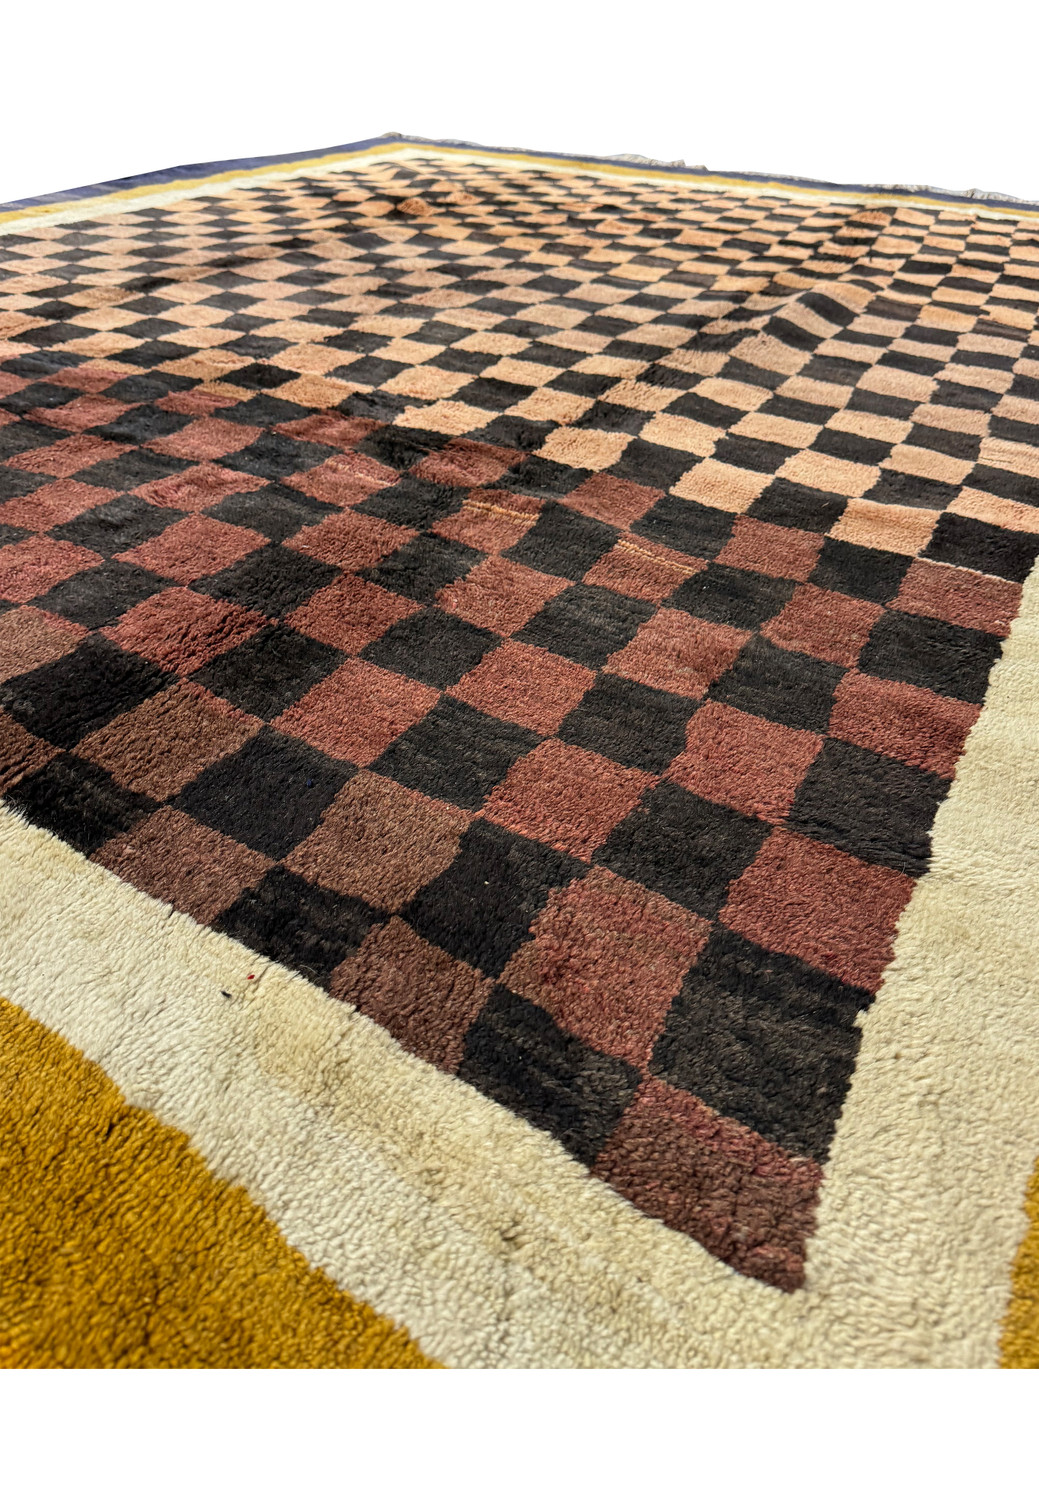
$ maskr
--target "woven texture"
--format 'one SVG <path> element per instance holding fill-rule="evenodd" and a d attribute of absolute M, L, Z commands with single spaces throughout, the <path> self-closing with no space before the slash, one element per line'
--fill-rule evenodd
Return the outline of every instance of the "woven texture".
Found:
<path fill-rule="evenodd" d="M 929 860 L 931 831 L 1039 549 L 1039 230 L 946 208 L 865 208 L 440 161 L 374 166 L 0 237 L 0 787 L 9 805 L 134 885 L 308 978 L 366 1013 L 407 1048 L 544 1130 L 633 1204 L 744 1273 L 788 1291 L 801 1286 L 820 1180 L 859 1050 L 859 1023 L 890 960 L 897 922 Z"/>

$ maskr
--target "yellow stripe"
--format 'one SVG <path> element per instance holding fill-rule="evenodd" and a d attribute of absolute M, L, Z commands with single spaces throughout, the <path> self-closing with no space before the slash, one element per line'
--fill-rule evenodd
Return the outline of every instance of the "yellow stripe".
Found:
<path fill-rule="evenodd" d="M 1027 1188 L 1024 1207 L 1030 1225 L 1016 1256 L 1012 1276 L 1012 1289 L 1003 1330 L 1000 1364 L 1004 1369 L 1039 1369 L 1039 1161 Z"/>
<path fill-rule="evenodd" d="M 811 201 L 962 209 L 980 216 L 1021 220 L 1039 219 L 1039 206 L 993 206 L 983 199 L 946 199 L 931 195 L 795 185 L 776 179 L 656 169 L 647 165 L 606 162 L 577 157 L 564 157 L 419 143 L 403 140 L 352 151 L 328 153 L 299 161 L 273 162 L 255 168 L 233 168 L 201 178 L 178 179 L 164 184 L 146 184 L 95 197 L 14 209 L 0 213 L 0 225 L 51 219 L 78 210 L 93 216 L 114 212 L 140 198 L 171 198 L 208 189 L 221 184 L 248 184 L 253 181 L 337 169 L 375 157 L 394 156 L 449 157 L 491 165 L 503 162 L 563 172 L 576 171 L 600 176 L 674 183 L 711 189 L 745 191 Z"/>
<path fill-rule="evenodd" d="M 0 1110 L 0 1368 L 437 1368 L 405 1333 L 337 1288 L 322 1271 L 311 1268 L 244 1191 L 214 1177 L 183 1134 L 128 1104 L 104 1072 L 61 1038 L 5 1000 L 0 1000 L 0 1072 L 6 1079 Z"/>

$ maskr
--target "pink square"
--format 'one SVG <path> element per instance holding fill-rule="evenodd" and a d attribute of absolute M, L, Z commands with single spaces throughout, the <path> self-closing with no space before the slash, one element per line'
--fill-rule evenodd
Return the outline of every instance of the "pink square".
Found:
<path fill-rule="evenodd" d="M 247 446 L 260 435 L 262 428 L 230 422 L 213 416 L 199 418 L 177 432 L 149 441 L 147 446 L 156 451 L 185 459 L 210 460 L 238 451 Z"/>
<path fill-rule="evenodd" d="M 346 574 L 316 593 L 287 619 L 287 624 L 323 643 L 357 654 L 366 645 L 382 636 L 394 623 L 421 609 L 418 603 L 350 574 Z"/>
<path fill-rule="evenodd" d="M 0 506 L 0 522 L 42 533 L 73 518 L 81 513 L 113 498 L 115 491 L 81 483 L 66 478 L 43 486 L 28 495 L 11 500 Z"/>
<path fill-rule="evenodd" d="M 443 608 L 474 624 L 504 635 L 514 634 L 552 598 L 569 586 L 568 580 L 540 573 L 503 557 L 491 557 L 469 572 L 466 577 L 441 589 L 436 602 Z"/>
<path fill-rule="evenodd" d="M 583 583 L 609 588 L 627 596 L 658 603 L 673 593 L 688 578 L 707 568 L 707 560 L 693 559 L 641 538 L 622 537 L 584 576 Z"/>
<path fill-rule="evenodd" d="M 128 611 L 116 625 L 101 632 L 126 650 L 142 655 L 168 669 L 187 676 L 214 658 L 253 635 L 265 622 L 263 617 L 230 603 L 209 598 L 184 588 L 172 588 L 154 595 Z"/>
<path fill-rule="evenodd" d="M 44 536 L 33 536 L 0 550 L 0 597 L 18 603 L 24 603 L 47 592 L 58 583 L 87 569 L 100 565 L 104 559 L 92 551 Z"/>
<path fill-rule="evenodd" d="M 168 508 L 191 512 L 198 512 L 216 504 L 230 494 L 254 490 L 268 482 L 251 474 L 237 473 L 212 463 L 203 463 L 168 477 L 140 486 L 135 492 L 155 504 Z"/>
<path fill-rule="evenodd" d="M 8 460 L 9 466 L 25 471 L 50 475 L 56 478 L 67 478 L 83 469 L 106 460 L 113 459 L 130 450 L 130 445 L 112 442 L 90 434 L 76 434 L 59 440 L 50 446 L 17 455 L 15 460 Z"/>
<path fill-rule="evenodd" d="M 220 571 L 266 544 L 268 539 L 249 529 L 230 525 L 207 516 L 191 515 L 169 527 L 157 537 L 133 549 L 116 555 L 118 560 L 125 561 L 185 584 Z"/>
<path fill-rule="evenodd" d="M 647 788 L 658 778 L 617 764 L 593 752 L 548 739 L 514 764 L 505 779 L 492 793 L 481 815 L 521 834 L 587 860 L 604 841 L 612 828 L 632 811 Z"/>
<path fill-rule="evenodd" d="M 597 1049 L 646 1068 L 668 1011 L 684 977 L 706 942 L 711 923 L 636 884 L 603 869 L 592 869 L 586 877 L 550 894 L 546 908 L 532 925 L 532 940 L 519 947 L 502 975 L 502 983 L 548 1010 L 561 1027 Z"/>
<path fill-rule="evenodd" d="M 440 698 L 437 690 L 352 657 L 275 721 L 275 727 L 305 740 L 330 756 L 364 766 L 377 759 L 393 740 L 426 715 Z"/>
<path fill-rule="evenodd" d="M 334 410 L 318 412 L 311 416 L 277 424 L 274 430 L 294 439 L 346 450 L 352 448 L 382 424 L 370 418 L 347 417 Z"/>
<path fill-rule="evenodd" d="M 541 648 L 507 640 L 488 655 L 451 690 L 451 695 L 490 715 L 518 724 L 542 734 L 554 733 L 572 708 L 576 706 L 595 681 L 595 673 Z"/>
<path fill-rule="evenodd" d="M 737 569 L 760 572 L 770 576 L 805 581 L 812 572 L 823 544 L 822 535 L 762 522 L 741 514 L 737 517 L 729 541 L 717 558 L 717 563 Z"/>
<path fill-rule="evenodd" d="M 730 885 L 728 903 L 719 916 L 729 928 L 763 947 L 789 953 L 851 985 L 875 991 L 893 954 L 892 944 L 898 917 L 912 894 L 914 880 L 898 871 L 865 862 L 836 849 L 779 828 L 766 841 L 754 862 Z"/>
<path fill-rule="evenodd" d="M 375 517 L 348 510 L 327 517 L 317 524 L 305 527 L 286 544 L 295 550 L 353 572 L 372 566 L 416 535 L 414 531 Z"/>
<path fill-rule="evenodd" d="M 608 670 L 660 690 L 699 698 L 730 666 L 749 637 L 750 632 L 693 618 L 681 610 L 663 608 L 643 625 L 628 645 L 611 656 L 607 663 Z"/>
<path fill-rule="evenodd" d="M 771 822 L 781 821 L 791 809 L 799 784 L 824 743 L 817 735 L 767 721 L 719 702 L 706 702 L 687 725 L 687 749 L 675 759 L 668 771 L 667 778 L 704 798 Z"/>
<path fill-rule="evenodd" d="M 289 477 L 286 483 L 313 498 L 344 508 L 348 508 L 360 503 L 379 490 L 397 483 L 400 477 L 397 471 L 364 454 L 347 452 L 333 455 L 319 466 Z"/>
<path fill-rule="evenodd" d="M 43 409 L 27 414 L 33 419 L 44 421 L 49 425 L 73 432 L 83 432 L 90 428 L 110 423 L 130 409 L 128 405 L 97 394 L 85 394 L 60 407 Z"/>
<path fill-rule="evenodd" d="M 763 626 L 762 634 L 781 648 L 810 655 L 847 667 L 855 666 L 875 624 L 884 612 L 882 606 L 808 584 L 801 584 L 782 612 Z"/>
<path fill-rule="evenodd" d="M 585 481 L 565 498 L 566 505 L 588 516 L 616 526 L 627 526 L 644 515 L 664 494 L 662 490 L 642 486 L 606 473 L 597 473 Z"/>
<path fill-rule="evenodd" d="M 5 682 L 70 653 L 86 633 L 85 628 L 31 606 L 21 607 L 0 613 L 0 682 Z"/>

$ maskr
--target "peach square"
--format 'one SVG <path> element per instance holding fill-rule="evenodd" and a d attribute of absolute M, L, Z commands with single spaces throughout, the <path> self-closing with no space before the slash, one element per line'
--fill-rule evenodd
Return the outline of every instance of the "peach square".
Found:
<path fill-rule="evenodd" d="M 882 606 L 802 583 L 781 613 L 762 626 L 762 634 L 781 648 L 810 655 L 848 667 L 854 667 L 874 625 L 884 612 Z"/>
<path fill-rule="evenodd" d="M 518 724 L 542 734 L 554 733 L 572 708 L 576 706 L 595 681 L 595 672 L 538 647 L 507 640 L 483 659 L 451 689 L 451 695 L 490 715 Z"/>
<path fill-rule="evenodd" d="M 85 628 L 31 606 L 23 606 L 0 614 L 0 682 L 4 682 L 58 659 L 72 651 L 86 632 Z"/>
<path fill-rule="evenodd" d="M 561 1027 L 598 1049 L 643 1068 L 647 1066 L 670 1005 L 685 976 L 706 942 L 710 923 L 634 883 L 603 869 L 593 869 L 586 877 L 552 893 L 545 909 L 532 925 L 533 938 L 513 955 L 500 982 L 548 1010 Z"/>
<path fill-rule="evenodd" d="M 258 883 L 273 861 L 172 808 L 164 807 L 129 831 L 107 842 L 93 855 L 93 859 L 142 891 L 207 924 L 234 902 L 244 889 Z"/>
<path fill-rule="evenodd" d="M 717 559 L 718 563 L 737 569 L 760 572 L 775 577 L 805 581 L 813 571 L 823 544 L 822 535 L 759 521 L 746 516 L 741 516 L 735 521 L 731 537 Z"/>
<path fill-rule="evenodd" d="M 11 500 L 0 506 L 0 522 L 42 533 L 112 498 L 115 492 L 64 478 L 43 486 L 28 495 Z"/>
<path fill-rule="evenodd" d="M 836 849 L 779 828 L 772 833 L 749 868 L 730 886 L 728 903 L 719 916 L 729 928 L 761 946 L 791 954 L 845 982 L 875 992 L 892 955 L 892 943 L 898 918 L 913 892 L 914 880 L 887 867 L 869 864 Z"/>
<path fill-rule="evenodd" d="M 24 603 L 47 592 L 58 583 L 78 573 L 101 564 L 104 559 L 93 551 L 45 536 L 32 536 L 0 550 L 0 597 L 16 603 Z"/>
<path fill-rule="evenodd" d="M 729 668 L 751 632 L 692 618 L 684 611 L 663 608 L 641 627 L 633 639 L 621 650 L 610 657 L 606 665 L 608 670 L 660 690 L 700 698 L 718 677 Z"/>
<path fill-rule="evenodd" d="M 502 557 L 490 557 L 462 579 L 447 586 L 438 593 L 437 601 L 441 607 L 477 625 L 503 635 L 514 634 L 552 598 L 569 586 L 569 580 L 546 575 Z"/>
<path fill-rule="evenodd" d="M 409 1051 L 445 1071 L 455 1072 L 463 1056 L 465 1035 L 488 998 L 495 981 L 483 978 L 476 970 L 419 937 L 402 919 L 396 917 L 368 934 L 360 948 L 341 963 L 332 976 L 331 993 L 337 999 L 353 1005 L 386 1030 Z"/>
<path fill-rule="evenodd" d="M 361 771 L 341 789 L 316 830 L 287 856 L 285 865 L 306 879 L 345 895 L 355 896 L 382 910 L 396 911 L 408 903 L 418 890 L 445 870 L 455 858 L 460 838 L 471 821 L 472 815 L 368 771 Z"/>
<path fill-rule="evenodd" d="M 980 712 L 980 706 L 943 697 L 930 690 L 849 671 L 837 688 L 829 727 L 831 735 L 946 777 L 952 777 L 967 736 Z"/>
<path fill-rule="evenodd" d="M 539 456 L 579 469 L 598 471 L 609 468 L 617 462 L 632 439 L 630 434 L 609 432 L 560 426 L 550 433 L 538 451 Z"/>
<path fill-rule="evenodd" d="M 210 764 L 238 749 L 262 727 L 262 722 L 237 710 L 195 684 L 180 681 L 82 740 L 76 754 L 89 758 L 110 772 L 121 784 L 162 801 L 172 796 Z"/>
<path fill-rule="evenodd" d="M 327 517 L 317 524 L 307 526 L 287 543 L 293 549 L 350 571 L 355 571 L 372 566 L 415 536 L 415 531 L 378 518 L 347 510 Z"/>
<path fill-rule="evenodd" d="M 928 616 L 966 627 L 1006 636 L 1020 606 L 1021 584 L 962 568 L 916 559 L 909 568 L 893 606 L 900 611 Z"/>
<path fill-rule="evenodd" d="M 191 515 L 169 527 L 157 537 L 131 550 L 116 554 L 118 560 L 132 563 L 185 584 L 223 569 L 268 543 L 264 536 L 247 528 L 230 525 L 207 516 Z"/>
<path fill-rule="evenodd" d="M 198 512 L 216 504 L 228 495 L 262 488 L 267 481 L 250 474 L 233 472 L 213 463 L 202 463 L 180 473 L 140 486 L 135 492 L 155 504 L 168 508 L 191 512 Z"/>
<path fill-rule="evenodd" d="M 676 496 L 733 513 L 745 513 L 772 480 L 772 475 L 743 470 L 707 457 L 681 477 L 670 491 Z"/>
<path fill-rule="evenodd" d="M 317 592 L 288 618 L 287 624 L 325 644 L 354 653 L 381 636 L 395 623 L 420 609 L 420 604 L 348 573 Z"/>
<path fill-rule="evenodd" d="M 317 467 L 289 477 L 285 483 L 314 498 L 345 509 L 360 503 L 379 490 L 397 483 L 400 477 L 397 471 L 367 455 L 355 452 L 335 453 Z"/>
<path fill-rule="evenodd" d="M 862 497 L 877 481 L 880 474 L 879 468 L 842 459 L 811 450 L 804 450 L 788 458 L 777 472 L 779 476 L 817 489 L 851 497 Z"/>
<path fill-rule="evenodd" d="M 263 617 L 234 604 L 209 598 L 184 588 L 171 588 L 152 596 L 128 611 L 115 626 L 101 632 L 124 649 L 145 657 L 170 670 L 187 675 L 197 670 L 214 658 L 253 635 L 265 622 Z"/>
<path fill-rule="evenodd" d="M 641 517 L 664 495 L 662 490 L 642 486 L 606 473 L 597 473 L 586 480 L 566 497 L 566 505 L 589 517 L 623 528 Z"/>
<path fill-rule="evenodd" d="M 304 739 L 329 756 L 366 766 L 378 758 L 393 740 L 426 715 L 440 697 L 436 689 L 351 657 L 275 721 L 275 728 Z"/>
<path fill-rule="evenodd" d="M 764 720 L 721 703 L 706 702 L 687 725 L 687 749 L 676 758 L 667 772 L 668 779 L 701 797 L 770 822 L 778 822 L 788 814 L 801 781 L 824 743 L 819 736 Z"/>
<path fill-rule="evenodd" d="M 149 442 L 146 447 L 159 452 L 186 459 L 205 460 L 216 459 L 246 447 L 260 435 L 262 428 L 233 423 L 216 417 L 203 417 L 176 432 Z"/>
<path fill-rule="evenodd" d="M 17 455 L 14 461 L 8 459 L 8 465 L 24 471 L 47 474 L 64 480 L 76 473 L 97 463 L 115 458 L 130 450 L 130 445 L 112 442 L 90 434 L 77 434 L 60 440 L 49 446 Z"/>
<path fill-rule="evenodd" d="M 828 536 L 855 544 L 912 556 L 926 547 L 942 512 L 935 510 L 886 504 L 859 498 L 850 500 L 842 516 L 829 532 Z"/>
<path fill-rule="evenodd" d="M 481 816 L 521 834 L 587 860 L 612 830 L 637 804 L 644 791 L 658 778 L 617 764 L 593 752 L 548 739 L 513 765 L 504 781 L 492 793 Z"/>

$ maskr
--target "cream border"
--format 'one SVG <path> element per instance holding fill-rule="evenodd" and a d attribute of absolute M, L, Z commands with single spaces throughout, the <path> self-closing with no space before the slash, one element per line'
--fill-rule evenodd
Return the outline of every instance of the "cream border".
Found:
<path fill-rule="evenodd" d="M 1036 569 L 935 832 L 935 859 L 903 915 L 893 964 L 863 1026 L 862 1052 L 827 1171 L 805 1290 L 787 1296 L 734 1274 L 689 1240 L 644 1217 L 578 1166 L 551 1140 L 456 1080 L 406 1054 L 379 1028 L 305 982 L 127 886 L 6 809 L 0 811 L 0 991 L 100 1064 L 130 1100 L 188 1133 L 215 1173 L 245 1186 L 301 1251 L 343 1287 L 403 1324 L 432 1357 L 461 1366 L 994 1366 L 1014 1252 L 1027 1227 L 1021 1202 L 1039 1142 L 1039 950 L 1034 917 L 1039 894 L 1039 573 Z"/>
<path fill-rule="evenodd" d="M 286 178 L 365 167 L 386 159 L 444 159 L 487 165 L 502 164 L 568 173 L 620 178 L 663 185 L 672 183 L 714 191 L 734 191 L 752 196 L 763 194 L 798 201 L 867 206 L 906 206 L 918 208 L 958 209 L 977 217 L 1018 220 L 1039 219 L 1039 206 L 1027 203 L 994 206 L 986 199 L 937 197 L 923 193 L 802 185 L 778 179 L 752 178 L 729 174 L 668 170 L 620 162 L 402 140 L 353 151 L 333 151 L 302 160 L 249 168 L 230 168 L 203 178 L 182 179 L 165 187 L 146 184 L 76 201 L 40 204 L 0 211 L 0 233 L 24 233 L 41 224 L 59 224 L 111 215 L 213 193 L 218 188 L 224 192 Z"/>

